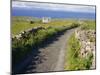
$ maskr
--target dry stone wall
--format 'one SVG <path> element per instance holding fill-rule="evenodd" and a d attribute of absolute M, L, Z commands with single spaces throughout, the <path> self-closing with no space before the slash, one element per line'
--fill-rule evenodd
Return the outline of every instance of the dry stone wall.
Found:
<path fill-rule="evenodd" d="M 95 30 L 81 30 L 80 28 L 75 31 L 75 36 L 80 42 L 81 47 L 80 52 L 80 57 L 84 57 L 87 58 L 87 55 L 92 52 L 93 54 L 93 59 L 91 69 L 94 69 L 95 67 L 95 55 L 96 49 L 95 51 L 96 46 L 95 41 L 95 37 L 96 33 Z"/>
<path fill-rule="evenodd" d="M 12 36 L 12 40 L 13 39 L 15 38 L 20 40 L 22 38 L 27 38 L 29 34 L 33 33 L 33 34 L 37 32 L 37 31 L 41 29 L 46 29 L 42 27 L 33 27 L 35 28 L 28 29 L 19 33 L 18 35 Z"/>

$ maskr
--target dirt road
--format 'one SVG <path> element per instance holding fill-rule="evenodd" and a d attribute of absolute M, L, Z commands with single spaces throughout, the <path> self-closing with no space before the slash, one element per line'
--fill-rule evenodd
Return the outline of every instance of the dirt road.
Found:
<path fill-rule="evenodd" d="M 65 54 L 67 46 L 67 44 L 66 44 L 70 36 L 75 30 L 75 28 L 73 29 L 67 30 L 66 32 L 62 33 L 61 33 L 55 37 L 54 37 L 50 40 L 43 43 L 41 48 L 37 48 L 38 52 L 36 52 L 36 55 L 33 55 L 32 58 L 31 62 L 19 73 L 34 73 L 32 72 L 36 73 L 39 72 L 43 72 L 58 71 L 63 71 L 64 69 Z"/>

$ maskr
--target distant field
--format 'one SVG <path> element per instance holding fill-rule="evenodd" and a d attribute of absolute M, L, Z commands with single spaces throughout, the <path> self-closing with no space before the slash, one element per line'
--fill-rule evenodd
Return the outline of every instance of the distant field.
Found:
<path fill-rule="evenodd" d="M 12 34 L 14 35 L 18 34 L 22 31 L 35 27 L 40 26 L 44 27 L 53 26 L 53 27 L 60 26 L 67 26 L 71 24 L 76 22 L 76 20 L 70 20 L 66 19 L 68 20 L 64 19 L 52 19 L 51 22 L 46 24 L 42 23 L 42 20 L 39 18 L 25 17 L 14 16 L 13 18 L 12 16 L 12 27 L 11 25 Z M 35 22 L 31 24 L 30 22 L 33 21 Z"/>
<path fill-rule="evenodd" d="M 13 36 L 14 35 L 18 34 L 22 31 L 35 27 L 40 26 L 44 27 L 53 26 L 53 27 L 58 26 L 67 26 L 73 23 L 79 22 L 76 20 L 62 19 L 52 19 L 51 22 L 46 24 L 42 23 L 42 20 L 39 18 L 34 18 L 36 17 L 32 18 L 34 17 L 29 17 L 17 16 L 13 16 L 12 19 L 12 23 L 11 28 Z M 96 27 L 95 21 L 93 20 L 85 20 L 84 22 L 83 20 L 82 28 L 85 29 L 95 29 Z M 34 21 L 34 23 L 32 24 L 29 22 Z"/>
<path fill-rule="evenodd" d="M 96 28 L 96 24 L 95 20 L 86 20 L 88 21 L 84 21 L 81 27 L 83 28 L 81 29 L 91 29 L 95 30 Z"/>

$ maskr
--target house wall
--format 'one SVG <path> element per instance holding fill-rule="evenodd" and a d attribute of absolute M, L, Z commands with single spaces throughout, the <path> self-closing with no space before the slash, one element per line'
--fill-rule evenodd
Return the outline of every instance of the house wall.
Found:
<path fill-rule="evenodd" d="M 43 17 L 42 20 L 43 23 L 49 23 L 51 19 L 50 17 Z"/>

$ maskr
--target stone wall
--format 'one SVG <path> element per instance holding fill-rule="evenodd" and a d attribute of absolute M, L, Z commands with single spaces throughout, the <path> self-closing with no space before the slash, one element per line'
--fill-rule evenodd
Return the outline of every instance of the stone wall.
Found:
<path fill-rule="evenodd" d="M 18 35 L 12 36 L 12 40 L 13 39 L 15 38 L 20 40 L 22 38 L 27 38 L 29 34 L 33 34 L 37 32 L 38 30 L 43 29 L 45 28 L 42 27 L 33 27 L 35 28 L 28 29 L 19 33 Z"/>
<path fill-rule="evenodd" d="M 96 68 L 95 67 L 95 51 L 96 53 L 95 47 L 96 49 L 95 38 L 96 34 L 95 30 L 81 30 L 80 28 L 75 31 L 75 36 L 80 42 L 81 47 L 80 52 L 80 57 L 84 57 L 87 58 L 87 56 L 91 51 L 93 54 L 93 62 L 91 68 L 92 69 Z"/>

